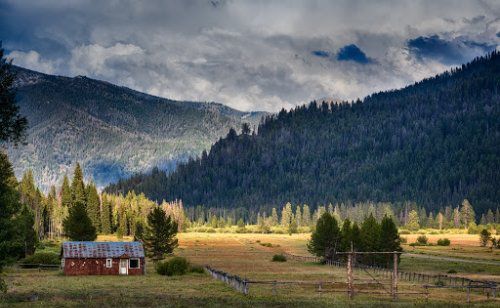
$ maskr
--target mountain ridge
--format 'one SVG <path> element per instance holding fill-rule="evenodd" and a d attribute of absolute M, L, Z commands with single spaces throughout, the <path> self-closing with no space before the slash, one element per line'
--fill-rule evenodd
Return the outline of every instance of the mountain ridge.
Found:
<path fill-rule="evenodd" d="M 198 155 L 225 134 L 232 127 L 239 129 L 242 123 L 248 123 L 252 126 L 256 126 L 265 112 L 245 112 L 233 109 L 218 103 L 179 101 L 154 96 L 125 87 L 83 76 L 70 77 L 49 75 L 13 65 L 13 71 L 18 75 L 14 84 L 17 91 L 17 100 L 21 113 L 28 118 L 27 144 L 7 149 L 17 176 L 29 168 L 33 169 L 36 180 L 45 191 L 49 185 L 59 183 L 64 173 L 70 173 L 75 162 L 80 161 L 88 178 L 94 178 L 98 186 L 102 187 L 110 182 L 159 165 L 170 172 L 177 163 Z"/>

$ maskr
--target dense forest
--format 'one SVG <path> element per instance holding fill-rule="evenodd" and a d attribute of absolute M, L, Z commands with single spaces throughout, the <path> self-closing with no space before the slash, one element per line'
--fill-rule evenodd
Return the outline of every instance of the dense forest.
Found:
<path fill-rule="evenodd" d="M 269 211 L 271 207 L 290 202 L 294 204 L 309 204 L 313 208 L 330 203 L 387 202 L 402 204 L 409 201 L 434 211 L 446 206 L 458 206 L 466 197 L 480 213 L 486 213 L 488 209 L 496 209 L 500 202 L 500 66 L 500 53 L 495 51 L 460 67 L 399 90 L 376 93 L 361 101 L 334 103 L 316 102 L 267 117 L 253 133 L 246 124 L 239 135 L 232 129 L 226 137 L 214 144 L 209 152 L 180 166 L 172 175 L 156 170 L 149 174 L 140 174 L 106 188 L 107 193 L 125 193 L 133 190 L 155 200 L 180 199 L 189 207 L 200 205 L 216 208 L 240 208 Z"/>

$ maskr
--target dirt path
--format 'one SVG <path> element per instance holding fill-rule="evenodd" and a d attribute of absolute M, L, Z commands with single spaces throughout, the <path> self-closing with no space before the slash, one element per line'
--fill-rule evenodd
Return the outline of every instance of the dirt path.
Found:
<path fill-rule="evenodd" d="M 500 266 L 500 262 L 498 261 L 476 260 L 466 259 L 451 257 L 436 256 L 436 255 L 423 254 L 405 253 L 404 256 L 408 256 L 417 258 L 428 259 L 446 261 L 458 262 L 467 263 L 483 264 L 488 265 L 495 265 Z"/>

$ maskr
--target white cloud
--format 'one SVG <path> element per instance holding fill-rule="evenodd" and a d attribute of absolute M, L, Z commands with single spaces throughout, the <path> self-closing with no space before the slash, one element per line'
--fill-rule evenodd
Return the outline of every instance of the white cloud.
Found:
<path fill-rule="evenodd" d="M 8 54 L 7 58 L 12 59 L 14 64 L 18 66 L 25 67 L 47 74 L 51 74 L 55 72 L 55 68 L 57 64 L 57 61 L 51 61 L 42 59 L 40 55 L 37 51 L 31 50 L 27 52 L 17 51 L 13 51 Z"/>
<path fill-rule="evenodd" d="M 377 91 L 399 87 L 443 71 L 449 67 L 437 61 L 416 59 L 409 53 L 406 45 L 408 39 L 437 34 L 443 39 L 454 40 L 461 37 L 478 43 L 499 44 L 500 38 L 496 35 L 500 30 L 500 2 L 487 0 L 475 1 L 462 0 L 382 1 L 312 1 L 218 1 L 216 6 L 210 1 L 150 1 L 146 2 L 112 1 L 65 2 L 62 7 L 48 0 L 39 0 L 36 5 L 20 0 L 10 3 L 13 15 L 0 22 L 0 27 L 31 33 L 27 38 L 12 38 L 12 50 L 24 50 L 15 46 L 15 41 L 20 46 L 29 45 L 29 52 L 16 51 L 22 61 L 20 65 L 49 72 L 71 75 L 85 75 L 123 85 L 153 94 L 180 100 L 217 101 L 242 110 L 262 110 L 277 111 L 283 107 L 288 108 L 321 97 L 355 99 Z M 356 44 L 374 63 L 364 65 L 351 61 L 336 61 L 335 53 L 347 44 Z M 327 58 L 311 55 L 314 50 L 324 51 L 333 56 Z M 20 24 L 15 20 L 30 20 L 29 24 Z"/>

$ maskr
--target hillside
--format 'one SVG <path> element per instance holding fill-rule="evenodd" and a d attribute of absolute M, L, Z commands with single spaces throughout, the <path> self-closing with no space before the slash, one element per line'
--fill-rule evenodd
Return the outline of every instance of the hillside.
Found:
<path fill-rule="evenodd" d="M 22 114 L 28 117 L 29 126 L 27 144 L 19 147 L 9 149 L 9 156 L 13 163 L 17 177 L 29 168 L 33 169 L 37 183 L 44 188 L 61 180 L 64 173 L 69 172 L 76 161 L 82 163 L 86 176 L 92 177 L 100 187 L 136 172 L 148 170 L 155 165 L 171 171 L 179 161 L 186 161 L 188 157 L 197 156 L 205 149 L 227 133 L 231 127 L 240 128 L 243 121 L 257 126 L 262 113 L 244 113 L 216 103 L 206 103 L 175 101 L 149 95 L 101 81 L 80 76 L 73 78 L 47 75 L 18 67 L 14 67 L 18 77 L 16 81 L 18 103 Z"/>
<path fill-rule="evenodd" d="M 154 199 L 182 199 L 187 206 L 202 204 L 213 207 L 267 208 L 283 204 L 288 201 L 313 205 L 341 202 L 373 201 L 396 202 L 412 201 L 434 210 L 447 205 L 457 206 L 464 198 L 468 198 L 478 212 L 500 205 L 500 68 L 500 54 L 495 52 L 459 68 L 422 81 L 403 89 L 374 94 L 361 101 L 339 104 L 315 103 L 271 116 L 260 126 L 257 135 L 231 133 L 224 139 L 213 145 L 209 154 L 181 166 L 170 176 L 157 170 L 150 174 L 139 175 L 107 188 L 108 192 L 124 192 L 130 190 L 141 192 Z"/>

